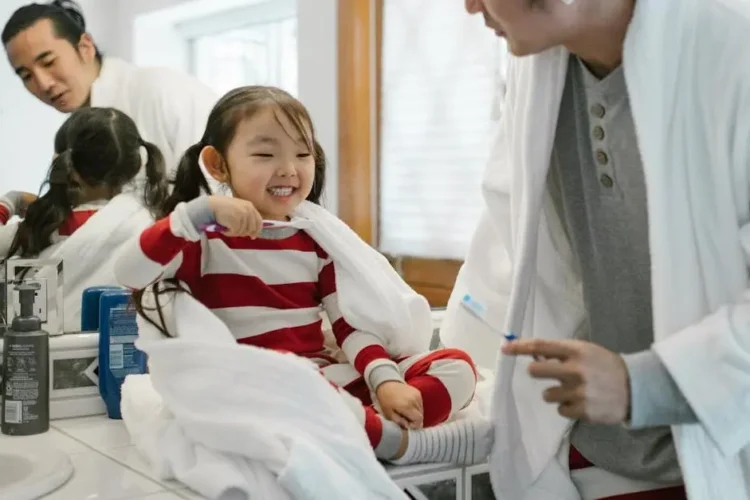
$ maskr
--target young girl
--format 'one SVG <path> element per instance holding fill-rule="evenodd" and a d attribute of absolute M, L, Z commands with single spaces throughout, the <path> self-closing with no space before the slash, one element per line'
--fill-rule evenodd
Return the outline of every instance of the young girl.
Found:
<path fill-rule="evenodd" d="M 107 255 L 95 255 L 99 245 L 106 246 L 109 253 L 147 226 L 154 219 L 147 209 L 156 210 L 168 194 L 163 157 L 157 147 L 142 140 L 133 121 L 122 112 L 109 108 L 84 108 L 73 113 L 58 130 L 55 139 L 55 154 L 45 184 L 50 188 L 38 198 L 28 193 L 11 192 L 0 198 L 0 261 L 12 257 L 34 258 L 61 257 L 63 262 L 65 306 L 64 315 L 65 331 L 78 331 L 80 321 L 80 293 L 87 286 L 116 284 L 112 259 Z M 143 200 L 123 200 L 109 210 L 101 229 L 69 248 L 65 242 L 111 202 L 138 174 L 143 164 L 142 151 L 147 157 L 145 167 L 147 180 L 143 189 Z M 123 222 L 113 219 L 114 212 L 123 213 Z M 24 218 L 20 222 L 8 223 L 14 215 Z M 87 249 L 93 254 L 88 258 L 80 254 Z"/>
<path fill-rule="evenodd" d="M 139 241 L 129 243 L 116 267 L 121 283 L 140 292 L 158 280 L 174 278 L 188 287 L 192 294 L 225 322 L 239 343 L 289 352 L 315 360 L 325 377 L 360 399 L 364 405 L 356 410 L 378 457 L 398 463 L 435 462 L 475 463 L 486 458 L 490 444 L 488 425 L 484 421 L 464 419 L 442 424 L 471 401 L 477 380 L 472 360 L 462 351 L 447 349 L 393 361 L 377 336 L 353 328 L 342 315 L 338 304 L 334 265 L 328 255 L 305 231 L 294 227 L 293 211 L 304 199 L 318 204 L 324 184 L 325 158 L 315 139 L 311 119 L 302 104 L 282 90 L 266 87 L 245 87 L 234 90 L 220 100 L 211 113 L 202 140 L 186 152 L 177 171 L 173 193 L 163 207 L 164 218 L 143 232 Z M 352 366 L 337 363 L 325 347 L 320 312 L 327 312 L 338 345 Z M 215 179 L 229 187 L 233 196 L 211 196 L 200 167 L 199 158 Z M 285 221 L 293 227 L 264 228 L 264 221 Z M 215 224 L 224 231 L 205 230 Z M 167 334 L 165 325 L 154 325 Z"/>

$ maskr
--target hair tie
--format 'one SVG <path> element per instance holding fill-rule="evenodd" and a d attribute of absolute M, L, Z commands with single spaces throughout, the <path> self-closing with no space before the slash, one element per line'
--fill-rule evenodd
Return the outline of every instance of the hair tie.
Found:
<path fill-rule="evenodd" d="M 52 0 L 49 4 L 58 8 L 78 26 L 85 32 L 86 28 L 85 20 L 82 9 L 80 7 L 74 0 Z"/>

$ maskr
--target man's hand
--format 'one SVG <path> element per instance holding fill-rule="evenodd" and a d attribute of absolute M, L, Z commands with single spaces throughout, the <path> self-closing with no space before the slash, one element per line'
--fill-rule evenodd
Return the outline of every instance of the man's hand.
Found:
<path fill-rule="evenodd" d="M 622 357 L 598 345 L 588 342 L 573 340 L 554 341 L 537 339 L 512 341 L 503 346 L 503 353 L 507 355 L 527 355 L 536 358 L 528 367 L 529 374 L 534 378 L 559 380 L 560 385 L 547 389 L 543 396 L 546 402 L 557 404 L 559 413 L 567 418 L 584 420 L 595 423 L 608 424 L 620 424 L 628 419 L 630 404 L 630 391 L 627 367 Z"/>
<path fill-rule="evenodd" d="M 376 390 L 376 394 L 382 411 L 386 418 L 396 423 L 404 429 L 420 429 L 423 425 L 423 404 L 421 394 L 417 389 L 405 383 L 397 381 L 388 381 L 379 385 Z"/>

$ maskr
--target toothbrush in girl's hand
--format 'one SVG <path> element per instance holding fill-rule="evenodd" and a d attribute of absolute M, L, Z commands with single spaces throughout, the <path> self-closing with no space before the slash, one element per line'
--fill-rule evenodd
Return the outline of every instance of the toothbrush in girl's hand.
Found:
<path fill-rule="evenodd" d="M 508 341 L 512 341 L 517 339 L 516 335 L 512 333 L 506 333 L 502 332 L 494 326 L 486 319 L 484 306 L 473 298 L 469 294 L 465 294 L 461 301 L 461 305 L 470 313 L 488 327 L 494 332 L 504 337 Z"/>
<path fill-rule="evenodd" d="M 210 223 L 206 224 L 203 224 L 198 227 L 199 232 L 224 232 L 228 229 L 226 227 L 220 224 L 216 223 Z"/>
<path fill-rule="evenodd" d="M 300 229 L 307 228 L 312 226 L 312 221 L 308 219 L 304 218 L 295 218 L 289 221 L 263 220 L 263 227 L 266 228 L 273 229 L 290 227 Z"/>
<path fill-rule="evenodd" d="M 303 219 L 299 219 L 291 221 L 285 221 L 263 220 L 263 229 L 276 229 L 288 227 L 302 228 L 309 227 L 310 221 Z M 228 228 L 218 223 L 211 223 L 207 224 L 203 224 L 198 229 L 203 232 L 225 232 Z"/>

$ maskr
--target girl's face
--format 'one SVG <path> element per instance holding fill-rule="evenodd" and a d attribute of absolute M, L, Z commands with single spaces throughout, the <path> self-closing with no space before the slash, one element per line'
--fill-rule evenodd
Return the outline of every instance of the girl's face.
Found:
<path fill-rule="evenodd" d="M 216 169 L 208 168 L 217 180 L 229 183 L 233 196 L 253 203 L 264 219 L 275 220 L 286 220 L 295 208 L 310 195 L 314 180 L 315 164 L 313 155 L 304 138 L 299 134 L 290 120 L 281 112 L 273 106 L 268 106 L 249 118 L 241 121 L 226 152 L 226 163 L 217 176 Z M 307 135 L 311 137 L 311 131 L 307 130 Z"/>

